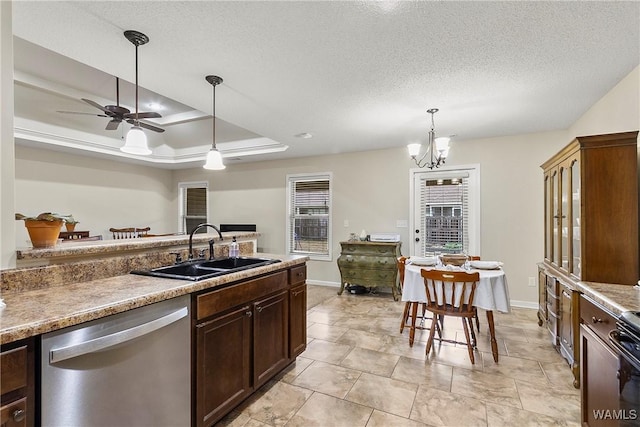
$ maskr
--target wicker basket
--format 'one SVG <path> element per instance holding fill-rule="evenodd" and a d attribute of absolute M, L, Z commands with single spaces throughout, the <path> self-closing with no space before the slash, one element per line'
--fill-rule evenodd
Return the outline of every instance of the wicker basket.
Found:
<path fill-rule="evenodd" d="M 440 255 L 440 259 L 443 265 L 463 266 L 467 260 L 468 259 L 467 255 L 461 254 L 442 254 L 444 255 Z"/>

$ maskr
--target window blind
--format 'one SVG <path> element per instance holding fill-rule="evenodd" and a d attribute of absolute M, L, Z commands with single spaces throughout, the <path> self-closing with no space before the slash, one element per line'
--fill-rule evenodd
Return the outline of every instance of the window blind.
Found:
<path fill-rule="evenodd" d="M 330 182 L 328 178 L 295 178 L 290 178 L 289 192 L 289 247 L 291 253 L 323 255 L 329 255 L 330 205 L 331 201 Z"/>
<path fill-rule="evenodd" d="M 467 253 L 469 246 L 469 174 L 465 172 L 453 173 L 433 173 L 420 181 L 421 230 L 420 237 L 422 244 L 422 251 L 424 255 L 434 255 L 442 253 Z"/>

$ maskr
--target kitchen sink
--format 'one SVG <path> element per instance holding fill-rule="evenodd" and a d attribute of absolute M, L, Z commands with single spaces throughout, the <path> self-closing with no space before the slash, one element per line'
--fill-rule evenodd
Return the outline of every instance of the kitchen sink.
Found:
<path fill-rule="evenodd" d="M 147 270 L 138 270 L 130 272 L 134 274 L 175 279 L 196 281 L 210 278 L 280 262 L 278 259 L 260 258 L 245 257 L 231 258 L 226 257 L 209 260 L 194 260 Z"/>

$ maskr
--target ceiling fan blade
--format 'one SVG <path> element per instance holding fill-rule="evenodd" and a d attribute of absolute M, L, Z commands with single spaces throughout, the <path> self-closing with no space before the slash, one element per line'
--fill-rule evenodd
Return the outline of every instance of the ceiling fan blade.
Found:
<path fill-rule="evenodd" d="M 124 118 L 130 119 L 134 119 L 138 118 L 139 119 L 160 118 L 162 117 L 159 113 L 155 112 L 142 112 L 138 113 L 128 113 L 123 115 Z"/>
<path fill-rule="evenodd" d="M 142 122 L 137 122 L 137 126 L 150 130 L 160 133 L 164 132 L 165 130 L 161 128 Z M 126 120 L 129 124 L 136 125 L 136 121 L 132 119 L 128 119 Z"/>
<path fill-rule="evenodd" d="M 97 103 L 93 101 L 88 99 L 82 98 L 83 101 L 104 112 L 108 114 L 110 112 L 104 108 L 104 107 Z"/>
<path fill-rule="evenodd" d="M 121 121 L 120 120 L 112 119 L 107 124 L 105 129 L 108 130 L 116 130 L 118 127 Z"/>
<path fill-rule="evenodd" d="M 99 114 L 84 112 L 64 111 L 59 110 L 55 112 L 66 114 L 86 115 L 89 115 L 99 117 L 109 117 L 103 114 Z"/>

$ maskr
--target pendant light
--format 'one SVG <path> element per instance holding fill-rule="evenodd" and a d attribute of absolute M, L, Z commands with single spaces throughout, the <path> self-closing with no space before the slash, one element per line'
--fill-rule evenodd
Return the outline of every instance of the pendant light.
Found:
<path fill-rule="evenodd" d="M 147 144 L 147 138 L 139 124 L 138 107 L 138 46 L 148 43 L 149 39 L 145 34 L 132 30 L 128 30 L 124 32 L 125 37 L 135 46 L 135 108 L 136 110 L 135 117 L 132 128 L 129 131 L 126 136 L 125 145 L 120 148 L 121 151 L 129 154 L 142 155 L 148 155 L 152 153 Z"/>
<path fill-rule="evenodd" d="M 440 110 L 436 108 L 432 108 L 426 111 L 431 115 L 431 127 L 428 133 L 427 147 L 425 153 L 421 156 L 419 160 L 417 158 L 420 154 L 422 146 L 418 143 L 409 144 L 408 147 L 409 154 L 418 167 L 422 168 L 426 166 L 430 169 L 437 168 L 442 164 L 444 164 L 449 152 L 449 137 L 435 137 L 434 114 Z M 427 155 L 429 157 L 426 161 Z"/>
<path fill-rule="evenodd" d="M 217 85 L 223 82 L 223 78 L 213 75 L 209 75 L 205 77 L 206 81 L 210 83 L 213 87 L 213 135 L 212 146 L 207 155 L 205 164 L 203 166 L 204 169 L 211 170 L 222 170 L 226 167 L 223 162 L 221 153 L 217 150 L 215 140 L 216 115 L 215 112 L 215 89 Z"/>

